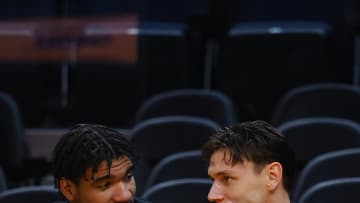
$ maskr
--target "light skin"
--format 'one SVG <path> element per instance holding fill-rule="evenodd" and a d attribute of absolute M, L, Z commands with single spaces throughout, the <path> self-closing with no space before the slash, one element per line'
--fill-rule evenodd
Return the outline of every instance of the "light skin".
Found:
<path fill-rule="evenodd" d="M 128 203 L 133 201 L 136 190 L 135 181 L 133 175 L 133 163 L 126 157 L 122 157 L 113 160 L 110 170 L 110 175 L 106 161 L 103 161 L 99 164 L 97 172 L 93 173 L 91 168 L 87 169 L 83 178 L 82 177 L 77 185 L 71 180 L 63 178 L 60 181 L 60 189 L 69 202 L 70 203 Z"/>
<path fill-rule="evenodd" d="M 290 201 L 288 194 L 284 188 L 282 182 L 282 167 L 280 163 L 274 162 L 267 164 L 260 168 L 256 168 L 255 162 L 245 160 L 241 163 L 237 163 L 233 166 L 229 161 L 230 157 L 226 150 L 223 149 L 215 151 L 211 157 L 208 170 L 209 175 L 213 181 L 211 188 L 208 194 L 208 200 L 212 202 L 221 203 L 289 203 Z"/>

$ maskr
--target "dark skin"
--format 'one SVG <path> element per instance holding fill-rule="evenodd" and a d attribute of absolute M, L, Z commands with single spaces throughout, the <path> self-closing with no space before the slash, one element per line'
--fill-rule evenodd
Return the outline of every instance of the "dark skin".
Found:
<path fill-rule="evenodd" d="M 95 174 L 90 166 L 85 173 L 83 178 L 81 178 L 78 184 L 75 183 L 69 179 L 61 178 L 60 183 L 60 189 L 64 196 L 68 199 L 69 203 L 116 203 L 126 203 L 133 202 L 136 190 L 136 186 L 132 171 L 133 171 L 133 164 L 131 160 L 126 157 L 120 157 L 120 158 L 112 160 L 112 163 L 109 174 L 109 170 L 106 160 L 102 161 L 99 165 Z"/>

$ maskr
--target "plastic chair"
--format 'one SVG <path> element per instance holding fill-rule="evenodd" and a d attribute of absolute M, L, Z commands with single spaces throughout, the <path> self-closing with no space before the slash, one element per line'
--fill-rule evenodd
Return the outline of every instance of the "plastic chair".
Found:
<path fill-rule="evenodd" d="M 347 178 L 335 179 L 321 182 L 313 186 L 309 189 L 302 195 L 297 203 L 337 203 L 341 202 L 342 203 L 351 203 L 360 202 L 360 198 L 359 194 L 360 188 L 360 177 L 354 177 L 352 178 Z"/>
<path fill-rule="evenodd" d="M 277 128 L 284 135 L 286 140 L 293 149 L 296 157 L 299 169 L 301 170 L 305 164 L 315 157 L 323 153 L 348 148 L 360 147 L 360 128 L 358 124 L 349 120 L 336 118 L 303 118 L 284 123 Z"/>
<path fill-rule="evenodd" d="M 162 182 L 153 186 L 145 191 L 141 197 L 155 203 L 182 203 L 186 202 L 197 203 L 208 203 L 207 199 L 207 195 L 210 189 L 212 182 L 208 179 L 199 179 L 194 178 L 190 179 L 179 179 Z"/>
<path fill-rule="evenodd" d="M 6 94 L 0 92 L 0 124 L 1 122 L 0 131 L 1 136 L 0 139 L 0 165 L 2 166 L 7 177 L 12 178 L 17 178 L 20 169 L 21 169 L 23 161 L 27 156 L 27 148 L 20 113 L 17 105 L 13 98 Z"/>
<path fill-rule="evenodd" d="M 7 189 L 7 182 L 6 177 L 1 167 L 0 168 L 0 193 L 5 190 Z"/>
<path fill-rule="evenodd" d="M 346 118 L 354 121 L 360 123 L 360 110 L 359 106 L 360 102 L 360 88 L 358 87 L 345 84 L 333 83 L 324 83 L 320 84 L 307 85 L 292 89 L 283 96 L 278 103 L 273 115 L 272 124 L 276 125 L 280 125 L 281 123 L 299 118 L 308 117 L 337 117 Z"/>
<path fill-rule="evenodd" d="M 210 120 L 198 117 L 176 116 L 168 116 L 166 117 L 159 117 L 146 120 L 137 124 L 130 134 L 130 140 L 136 147 L 139 158 L 138 162 L 138 166 L 135 170 L 134 174 L 137 181 L 137 191 L 140 195 L 143 191 L 149 175 L 152 169 L 165 157 L 174 153 L 189 150 L 198 150 L 207 141 L 210 136 L 221 128 L 214 122 Z"/>
<path fill-rule="evenodd" d="M 151 95 L 172 89 L 187 88 L 191 87 L 198 78 L 193 78 L 195 68 L 192 67 L 186 34 L 186 25 L 178 24 L 153 23 L 149 22 L 140 23 L 136 22 L 135 33 L 130 35 L 137 38 L 133 46 L 137 54 L 136 62 L 131 64 L 108 60 L 95 62 L 87 61 L 80 61 L 69 64 L 68 99 L 66 109 L 59 112 L 59 116 L 55 118 L 59 124 L 66 126 L 78 121 L 94 123 L 100 122 L 104 124 L 125 128 L 131 127 L 134 123 L 135 112 L 145 99 Z M 108 29 L 102 30 L 98 28 L 100 38 L 107 36 L 101 32 L 108 33 Z M 111 30 L 107 37 L 111 38 L 114 34 Z M 115 93 L 112 87 L 117 87 Z M 105 2 L 98 2 L 103 5 Z M 89 4 L 85 0 L 84 4 Z"/>
<path fill-rule="evenodd" d="M 331 33 L 327 41 L 326 52 L 328 56 L 328 61 L 329 73 L 333 76 L 329 81 L 351 82 L 352 69 L 353 65 L 354 47 L 354 35 L 352 34 L 358 18 L 358 0 L 335 0 L 330 2 L 322 0 L 316 1 L 307 0 L 297 1 L 277 0 L 273 1 L 261 0 L 251 1 L 253 0 L 229 0 L 224 2 L 229 2 L 229 11 L 225 13 L 228 17 L 231 23 L 256 22 L 281 21 L 292 22 L 296 21 L 315 22 L 323 22 L 329 25 Z M 276 69 L 279 67 L 273 66 L 268 66 L 269 63 L 266 59 L 264 69 Z M 309 54 L 318 55 L 318 53 L 309 50 Z M 288 71 L 295 73 L 293 69 L 289 67 Z M 311 43 L 305 46 L 312 47 Z M 313 71 L 319 70 L 316 66 Z M 286 75 L 283 71 L 280 75 Z M 299 64 L 305 62 L 297 61 Z M 248 42 L 255 44 L 258 42 Z M 309 67 L 302 67 L 306 69 Z M 225 24 L 222 20 L 221 22 Z M 285 85 L 284 83 L 279 83 Z"/>
<path fill-rule="evenodd" d="M 25 187 L 20 187 L 6 190 L 1 193 L 0 194 L 0 202 L 3 203 L 17 203 L 21 202 L 36 203 L 52 203 L 60 200 L 60 196 L 58 190 L 51 186 L 27 186 Z"/>
<path fill-rule="evenodd" d="M 231 97 L 236 105 L 240 110 L 239 116 L 248 115 L 249 119 L 257 119 L 270 120 L 273 110 L 278 98 L 290 89 L 303 84 L 329 80 L 328 60 L 327 51 L 327 40 L 329 28 L 327 24 L 320 22 L 304 22 L 300 21 L 292 22 L 277 21 L 255 22 L 250 21 L 237 24 L 231 27 L 224 38 L 219 57 L 218 64 L 214 65 L 211 78 L 212 88 L 222 91 Z"/>
<path fill-rule="evenodd" d="M 149 175 L 146 188 L 148 188 L 153 185 L 157 183 L 165 181 L 174 179 L 187 178 L 208 178 L 207 172 L 206 165 L 202 158 L 200 150 L 188 150 L 190 151 L 185 151 L 172 154 L 162 159 L 153 169 Z"/>
<path fill-rule="evenodd" d="M 201 89 L 178 89 L 157 94 L 144 102 L 138 111 L 136 117 L 137 122 L 148 118 L 162 116 L 176 115 L 195 116 L 208 118 L 216 122 L 221 126 L 235 123 L 236 119 L 236 114 L 235 109 L 230 98 L 218 91 Z"/>
<path fill-rule="evenodd" d="M 297 201 L 300 196 L 308 189 L 312 186 L 322 181 L 333 179 L 349 177 L 360 177 L 360 148 L 354 148 L 352 149 L 348 149 L 336 151 L 331 152 L 322 154 L 316 157 L 309 162 L 305 167 L 300 175 L 296 184 L 293 191 L 293 200 Z"/>

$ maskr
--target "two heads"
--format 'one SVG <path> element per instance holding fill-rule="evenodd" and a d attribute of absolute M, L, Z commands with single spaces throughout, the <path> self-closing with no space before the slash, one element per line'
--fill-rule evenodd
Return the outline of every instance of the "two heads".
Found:
<path fill-rule="evenodd" d="M 293 153 L 281 135 L 270 125 L 262 120 L 237 124 L 213 135 L 202 149 L 203 155 L 208 164 L 208 174 L 212 178 L 213 183 L 208 195 L 209 200 L 215 202 L 225 202 L 229 201 L 234 203 L 247 202 L 257 203 L 272 202 L 282 203 L 289 202 L 289 194 L 293 180 L 295 163 Z M 76 126 L 63 136 L 54 149 L 53 157 L 55 184 L 70 203 L 78 203 L 133 202 L 136 188 L 133 173 L 135 158 L 134 149 L 126 138 L 117 131 L 100 125 L 83 124 Z"/>

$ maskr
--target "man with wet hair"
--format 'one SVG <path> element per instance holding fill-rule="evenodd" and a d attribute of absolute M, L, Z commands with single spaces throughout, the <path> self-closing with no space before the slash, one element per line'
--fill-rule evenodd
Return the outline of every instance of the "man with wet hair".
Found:
<path fill-rule="evenodd" d="M 209 201 L 218 203 L 222 202 L 243 203 L 290 203 L 290 193 L 293 180 L 295 165 L 294 153 L 285 141 L 284 137 L 272 126 L 266 122 L 258 120 L 259 121 L 246 122 L 240 123 L 230 127 L 226 127 L 223 131 L 219 132 L 214 135 L 203 145 L 202 152 L 203 156 L 208 164 L 208 174 L 213 181 L 211 188 L 208 194 Z"/>
<path fill-rule="evenodd" d="M 80 124 L 75 126 L 58 141 L 53 152 L 53 170 L 55 186 L 58 188 L 63 197 L 70 203 L 112 203 L 116 202 L 121 203 L 143 203 L 145 201 L 135 198 L 136 186 L 133 174 L 135 162 L 135 158 L 133 146 L 129 142 L 120 132 L 105 126 L 92 124 Z"/>

